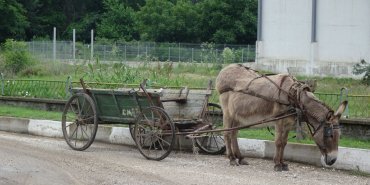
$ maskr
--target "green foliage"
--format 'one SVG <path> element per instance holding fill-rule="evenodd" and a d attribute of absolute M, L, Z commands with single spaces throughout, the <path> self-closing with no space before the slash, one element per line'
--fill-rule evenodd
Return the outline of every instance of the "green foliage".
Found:
<path fill-rule="evenodd" d="M 28 52 L 26 43 L 22 42 L 15 41 L 11 39 L 7 39 L 5 43 L 3 45 L 4 67 L 8 70 L 15 74 L 28 67 L 32 65 L 34 62 L 29 52 Z"/>
<path fill-rule="evenodd" d="M 167 0 L 146 0 L 146 5 L 141 8 L 138 12 L 139 30 L 141 30 L 141 40 L 152 40 L 160 42 L 167 41 L 174 41 L 170 38 L 172 38 L 174 34 L 174 29 L 175 17 L 172 11 L 175 4 Z"/>
<path fill-rule="evenodd" d="M 219 57 L 218 56 L 218 52 L 216 52 L 215 45 L 216 44 L 212 43 L 205 42 L 201 44 L 202 56 L 202 62 L 212 62 L 210 63 L 216 62 L 214 63 L 218 63 L 221 61 L 218 61 Z"/>
<path fill-rule="evenodd" d="M 134 10 L 130 7 L 118 0 L 104 0 L 103 3 L 105 12 L 102 14 L 100 23 L 97 26 L 97 36 L 100 37 L 115 40 L 121 40 L 130 41 L 134 39 L 138 39 L 138 32 L 136 31 L 135 18 L 135 14 Z"/>
<path fill-rule="evenodd" d="M 0 19 L 0 43 L 4 41 L 5 41 L 6 38 L 12 38 L 21 39 L 25 38 L 25 29 L 29 27 L 29 23 L 26 16 L 26 12 L 24 8 L 21 3 L 20 3 L 16 0 L 0 0 L 0 10 L 1 14 Z"/>
<path fill-rule="evenodd" d="M 223 51 L 222 54 L 224 62 L 225 63 L 233 63 L 235 59 L 234 53 L 233 52 L 230 48 L 226 47 Z"/>
<path fill-rule="evenodd" d="M 253 43 L 256 37 L 257 11 L 257 7 L 258 3 L 257 0 L 204 0 L 199 3 L 200 15 L 200 26 L 201 36 L 203 41 L 209 41 L 217 43 Z"/>
<path fill-rule="evenodd" d="M 81 0 L 77 1 L 67 0 L 16 0 L 21 3 L 25 9 L 27 18 L 31 25 L 26 30 L 26 39 L 28 40 L 34 37 L 52 37 L 53 26 L 57 28 L 58 39 L 71 39 L 72 29 L 76 27 L 77 39 L 86 41 L 90 38 L 89 34 L 91 29 L 96 27 L 95 22 L 97 17 L 99 17 L 102 10 L 102 4 L 101 0 Z"/>
<path fill-rule="evenodd" d="M 51 38 L 53 27 L 57 28 L 58 39 L 64 40 L 71 38 L 72 33 L 72 29 L 76 29 L 76 39 L 85 42 L 89 42 L 90 38 L 90 30 L 94 28 L 97 37 L 116 41 L 121 40 L 127 41 L 136 40 L 167 42 L 186 42 L 188 43 L 203 42 L 247 44 L 254 44 L 256 39 L 257 7 L 257 0 L 204 0 L 200 1 L 180 0 L 84 0 L 77 1 L 64 0 L 0 0 L 0 10 L 3 14 L 0 18 L 0 42 L 3 42 L 6 38 L 10 38 L 30 40 L 36 38 Z"/>
<path fill-rule="evenodd" d="M 361 60 L 361 62 L 357 64 L 356 63 L 353 67 L 353 74 L 357 75 L 361 75 L 364 74 L 364 76 L 362 78 L 362 82 L 365 84 L 370 85 L 370 66 L 365 60 Z"/>

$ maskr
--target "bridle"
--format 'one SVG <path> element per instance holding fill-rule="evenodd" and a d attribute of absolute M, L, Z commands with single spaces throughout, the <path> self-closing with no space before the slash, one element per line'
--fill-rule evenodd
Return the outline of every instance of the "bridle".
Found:
<path fill-rule="evenodd" d="M 323 129 L 323 137 L 325 138 L 332 137 L 330 138 L 334 137 L 334 133 L 333 135 L 334 130 L 339 129 L 342 127 L 338 124 L 335 124 L 331 122 L 326 121 L 320 121 L 319 120 L 320 124 L 317 128 L 313 127 L 315 126 L 309 122 L 306 117 L 305 123 L 306 122 L 308 126 L 308 128 L 312 137 L 314 137 L 320 129 Z M 329 118 L 333 113 L 331 110 L 328 114 L 330 114 L 326 117 Z M 317 119 L 317 120 L 319 119 L 315 118 L 313 119 Z M 306 113 L 308 113 L 307 111 Z M 314 117 L 313 115 L 312 117 Z M 297 119 L 299 119 L 298 117 Z"/>

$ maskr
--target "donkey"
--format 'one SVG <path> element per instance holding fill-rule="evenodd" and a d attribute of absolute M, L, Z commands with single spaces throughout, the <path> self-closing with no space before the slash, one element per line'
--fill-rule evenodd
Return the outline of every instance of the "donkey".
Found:
<path fill-rule="evenodd" d="M 283 161 L 284 149 L 287 143 L 288 133 L 292 128 L 296 121 L 305 121 L 310 129 L 311 134 L 316 144 L 320 150 L 326 164 L 330 165 L 334 164 L 337 158 L 338 147 L 338 143 L 340 135 L 339 125 L 339 121 L 341 114 L 345 109 L 347 105 L 347 101 L 342 102 L 337 111 L 335 112 L 330 108 L 315 97 L 308 86 L 299 82 L 292 76 L 280 74 L 268 76 L 260 75 L 258 72 L 239 64 L 231 64 L 220 71 L 216 81 L 216 88 L 220 95 L 220 101 L 223 112 L 223 119 L 224 129 L 243 126 L 269 118 L 278 118 L 282 115 L 289 115 L 280 119 L 269 119 L 270 122 L 262 124 L 261 126 L 275 125 L 275 142 L 276 150 L 273 160 L 275 164 L 274 171 L 289 171 L 288 165 Z M 237 140 L 238 129 L 224 132 L 227 155 L 230 161 L 230 165 L 248 165 L 246 159 L 241 155 Z M 289 116 L 292 110 L 296 113 Z"/>

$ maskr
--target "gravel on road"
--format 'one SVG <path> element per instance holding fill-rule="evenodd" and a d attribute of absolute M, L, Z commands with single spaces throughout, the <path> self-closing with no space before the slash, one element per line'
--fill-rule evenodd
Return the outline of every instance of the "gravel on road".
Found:
<path fill-rule="evenodd" d="M 370 178 L 346 171 L 324 168 L 289 162 L 290 172 L 273 172 L 273 160 L 249 158 L 249 166 L 229 166 L 226 156 L 197 155 L 189 153 L 174 151 L 165 159 L 161 161 L 151 161 L 144 158 L 135 147 L 94 142 L 86 151 L 75 151 L 69 148 L 64 140 L 60 139 L 34 136 L 4 132 L 0 132 L 0 184 L 81 184 L 97 185 L 104 184 L 165 184 L 185 184 L 198 185 L 210 184 L 214 185 L 263 184 L 297 184 L 301 185 L 308 184 L 322 185 L 337 184 L 370 185 Z"/>

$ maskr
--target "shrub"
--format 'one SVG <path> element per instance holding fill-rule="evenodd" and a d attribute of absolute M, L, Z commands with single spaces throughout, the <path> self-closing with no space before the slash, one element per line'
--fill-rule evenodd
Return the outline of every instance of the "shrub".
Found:
<path fill-rule="evenodd" d="M 7 39 L 5 43 L 3 45 L 3 56 L 4 68 L 16 74 L 24 69 L 25 69 L 33 64 L 33 60 L 29 52 L 28 51 L 27 46 L 25 42 L 14 41 L 13 39 Z"/>
<path fill-rule="evenodd" d="M 360 63 L 354 65 L 353 68 L 353 74 L 358 75 L 364 74 L 364 76 L 362 78 L 362 82 L 367 85 L 370 85 L 370 66 L 366 61 L 362 59 L 360 62 Z"/>
<path fill-rule="evenodd" d="M 226 47 L 226 49 L 225 47 L 222 53 L 223 59 L 225 64 L 226 63 L 233 63 L 235 59 L 235 56 L 233 52 L 230 48 Z"/>

